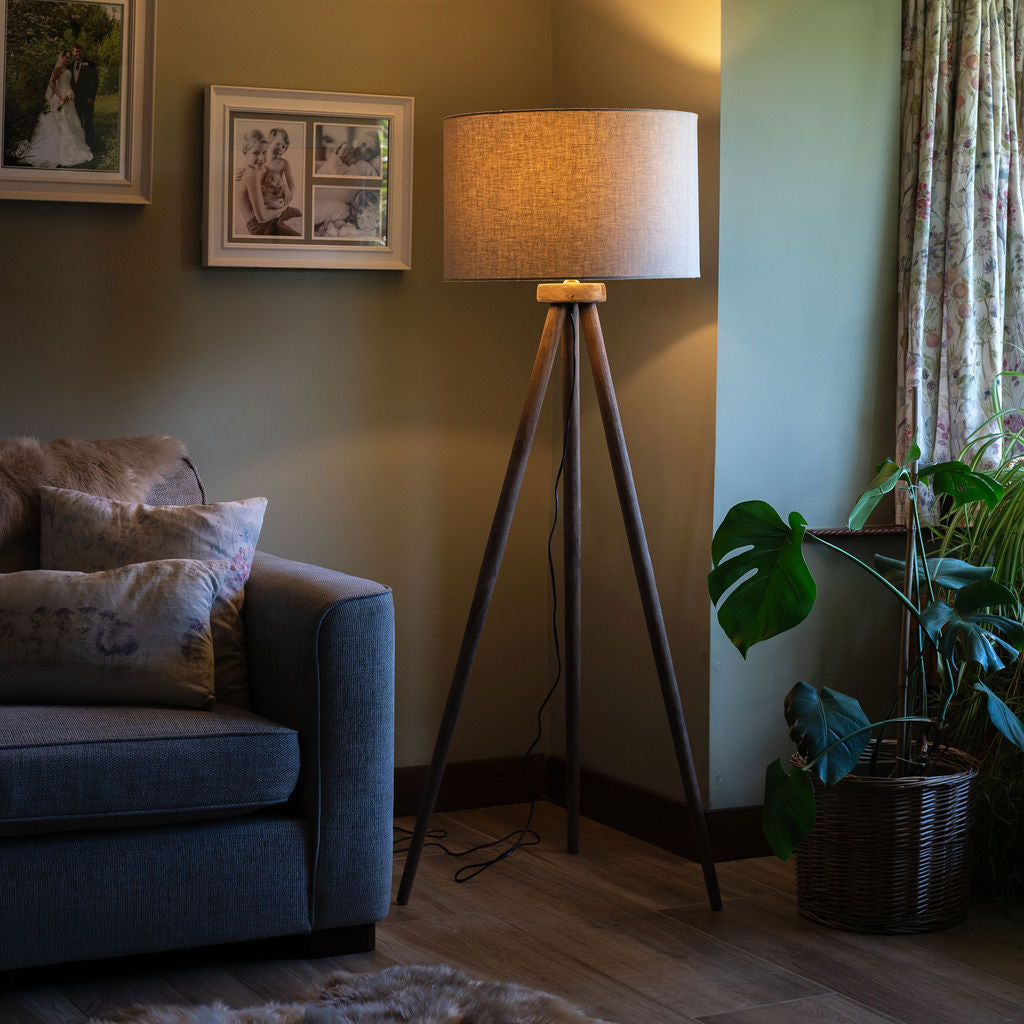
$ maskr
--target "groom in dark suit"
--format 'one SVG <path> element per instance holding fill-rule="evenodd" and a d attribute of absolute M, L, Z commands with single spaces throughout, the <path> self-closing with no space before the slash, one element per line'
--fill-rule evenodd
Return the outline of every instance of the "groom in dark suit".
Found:
<path fill-rule="evenodd" d="M 72 74 L 75 108 L 83 128 L 87 144 L 96 157 L 95 147 L 94 106 L 98 85 L 98 69 L 90 60 L 86 59 L 83 46 L 76 43 L 72 49 L 73 62 L 72 67 Z"/>

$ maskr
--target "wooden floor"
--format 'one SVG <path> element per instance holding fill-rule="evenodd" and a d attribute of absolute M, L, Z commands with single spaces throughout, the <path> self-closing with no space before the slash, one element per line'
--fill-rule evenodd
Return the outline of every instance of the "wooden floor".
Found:
<path fill-rule="evenodd" d="M 562 811 L 542 803 L 534 822 L 543 840 L 465 885 L 451 881 L 459 862 L 430 848 L 424 853 L 409 906 L 395 907 L 379 928 L 375 953 L 335 959 L 231 964 L 72 983 L 0 995 L 0 1024 L 34 1024 L 77 1021 L 130 1004 L 223 1002 L 237 1007 L 297 997 L 333 971 L 370 972 L 392 964 L 447 963 L 477 977 L 513 980 L 563 996 L 591 1014 L 619 1024 L 653 1024 L 700 1021 L 709 1024 L 878 1024 L 895 1021 L 910 1024 L 1024 1022 L 1024 914 L 976 906 L 966 923 L 948 931 L 913 937 L 874 937 L 835 931 L 806 922 L 796 913 L 791 868 L 770 859 L 719 864 L 725 909 L 718 913 L 708 910 L 699 866 L 585 820 L 579 856 L 565 854 Z M 448 830 L 447 844 L 458 849 L 504 834 L 525 821 L 525 806 L 439 814 L 433 823 Z M 396 857 L 396 886 L 404 857 Z"/>

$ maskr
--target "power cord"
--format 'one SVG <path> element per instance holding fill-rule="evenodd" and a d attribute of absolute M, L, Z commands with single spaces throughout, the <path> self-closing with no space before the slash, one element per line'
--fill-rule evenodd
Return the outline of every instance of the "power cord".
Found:
<path fill-rule="evenodd" d="M 571 382 L 561 455 L 554 485 L 554 514 L 547 544 L 547 555 L 552 601 L 552 629 L 556 662 L 556 677 L 536 711 L 537 734 L 523 755 L 526 763 L 543 736 L 543 713 L 560 684 L 563 670 L 558 623 L 558 591 L 552 546 L 560 515 L 559 488 L 564 469 L 571 426 L 571 413 L 578 383 L 578 327 L 574 311 L 569 317 L 573 333 Z M 447 855 L 458 858 L 470 856 L 503 844 L 510 843 L 505 849 L 491 858 L 464 865 L 454 873 L 455 883 L 468 882 L 492 866 L 508 858 L 519 848 L 536 845 L 541 841 L 540 835 L 531 827 L 536 809 L 536 798 L 531 795 L 529 811 L 525 825 L 498 839 L 459 851 L 450 849 L 440 841 L 447 838 L 447 831 L 440 828 L 427 830 L 424 845 L 437 848 Z M 394 854 L 407 853 L 412 832 L 395 825 Z"/>

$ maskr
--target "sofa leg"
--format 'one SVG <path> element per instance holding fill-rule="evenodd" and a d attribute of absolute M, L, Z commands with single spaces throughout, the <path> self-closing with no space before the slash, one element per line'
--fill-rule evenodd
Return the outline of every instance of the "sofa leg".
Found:
<path fill-rule="evenodd" d="M 309 934 L 307 954 L 309 958 L 327 957 L 368 952 L 375 950 L 375 923 L 373 923 L 313 931 Z"/>

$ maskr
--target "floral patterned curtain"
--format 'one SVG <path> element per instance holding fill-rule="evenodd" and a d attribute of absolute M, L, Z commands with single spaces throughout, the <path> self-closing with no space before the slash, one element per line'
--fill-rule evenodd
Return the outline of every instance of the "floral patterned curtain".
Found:
<path fill-rule="evenodd" d="M 1024 49 L 1024 25 L 1017 11 L 1022 0 L 903 0 L 903 26 L 899 254 L 898 456 L 902 460 L 915 440 L 926 464 L 980 452 L 988 468 L 1009 454 L 998 441 L 985 446 L 982 440 L 998 423 L 985 424 L 999 408 L 1007 411 L 1006 425 L 1019 430 L 1023 419 L 1012 411 L 1024 403 L 1024 340 L 1024 217 L 1019 140 Z"/>

